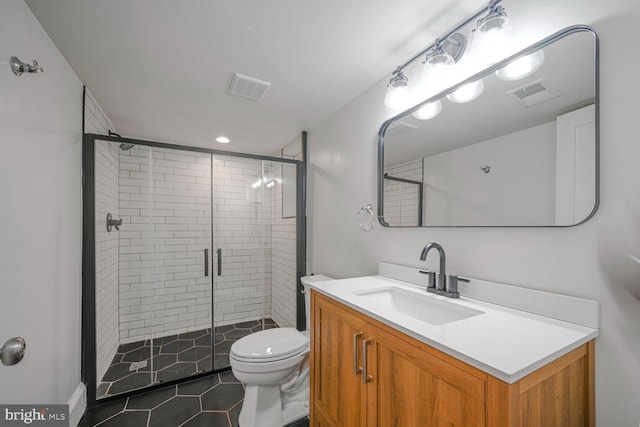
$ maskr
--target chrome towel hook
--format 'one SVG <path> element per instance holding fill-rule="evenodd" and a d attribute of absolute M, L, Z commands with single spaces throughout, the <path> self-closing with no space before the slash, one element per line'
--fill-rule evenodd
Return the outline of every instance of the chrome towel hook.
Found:
<path fill-rule="evenodd" d="M 10 65 L 12 70 L 15 75 L 20 76 L 25 72 L 30 73 L 39 73 L 44 71 L 42 67 L 40 67 L 36 59 L 34 60 L 32 65 L 23 62 L 18 58 L 16 56 L 12 56 L 10 60 Z"/>
<path fill-rule="evenodd" d="M 375 215 L 373 211 L 373 204 L 369 204 L 365 206 L 362 206 L 358 212 L 357 217 L 359 226 L 363 231 L 367 232 L 371 231 L 374 227 L 375 223 Z"/>

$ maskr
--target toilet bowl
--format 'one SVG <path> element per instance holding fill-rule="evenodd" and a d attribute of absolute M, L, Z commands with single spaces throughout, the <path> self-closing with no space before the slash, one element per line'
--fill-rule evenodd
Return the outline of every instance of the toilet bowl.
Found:
<path fill-rule="evenodd" d="M 313 282 L 333 280 L 325 276 L 317 275 L 304 277 L 301 280 L 305 289 L 305 308 L 307 324 L 307 331 L 302 332 L 290 327 L 269 329 L 253 333 L 238 340 L 231 346 L 229 358 L 232 370 L 237 379 L 245 385 L 245 394 L 239 418 L 239 427 L 280 427 L 309 415 L 309 357 L 310 293 L 307 285 Z"/>

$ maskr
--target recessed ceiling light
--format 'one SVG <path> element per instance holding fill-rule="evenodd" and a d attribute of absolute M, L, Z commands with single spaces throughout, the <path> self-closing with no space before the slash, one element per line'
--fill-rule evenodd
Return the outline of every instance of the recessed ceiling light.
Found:
<path fill-rule="evenodd" d="M 216 141 L 220 143 L 224 143 L 225 144 L 230 142 L 230 139 L 226 137 L 222 136 L 220 136 L 216 138 Z"/>

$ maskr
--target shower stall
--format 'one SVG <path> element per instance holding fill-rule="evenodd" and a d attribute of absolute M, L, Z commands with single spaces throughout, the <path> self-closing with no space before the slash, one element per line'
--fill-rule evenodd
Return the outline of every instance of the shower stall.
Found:
<path fill-rule="evenodd" d="M 305 272 L 305 236 L 304 193 L 306 136 L 304 132 L 298 145 L 288 146 L 290 154 L 271 157 L 225 152 L 116 137 L 87 134 L 84 139 L 83 346 L 83 378 L 88 387 L 88 404 L 141 390 L 179 382 L 229 368 L 229 348 L 238 338 L 265 328 L 290 326 L 304 328 L 304 310 L 299 279 Z"/>

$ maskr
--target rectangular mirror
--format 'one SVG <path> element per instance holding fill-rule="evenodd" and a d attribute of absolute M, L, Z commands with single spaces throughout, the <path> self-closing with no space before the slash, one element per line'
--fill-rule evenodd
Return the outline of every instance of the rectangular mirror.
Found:
<path fill-rule="evenodd" d="M 378 216 L 382 225 L 393 227 L 417 226 L 570 226 L 585 222 L 594 214 L 598 204 L 597 37 L 593 30 L 582 25 L 565 29 L 496 64 L 385 122 L 379 131 Z M 507 73 L 520 64 L 519 59 L 541 58 L 542 63 L 535 72 L 516 80 Z M 482 82 L 484 90 L 477 99 L 466 103 L 451 102 L 452 97 L 473 82 Z M 439 114 L 428 120 L 417 119 L 419 107 L 439 102 L 442 108 Z"/>

